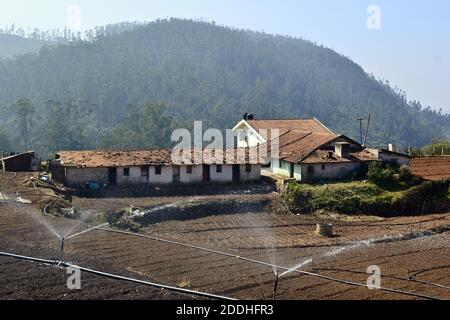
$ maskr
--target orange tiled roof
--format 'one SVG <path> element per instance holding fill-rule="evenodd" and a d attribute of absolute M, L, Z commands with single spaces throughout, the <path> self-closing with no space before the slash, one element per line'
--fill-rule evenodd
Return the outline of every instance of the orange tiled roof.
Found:
<path fill-rule="evenodd" d="M 216 155 L 215 150 L 206 149 L 204 150 L 189 150 L 188 154 L 185 158 L 180 157 L 180 162 L 172 162 L 172 149 L 134 150 L 101 150 L 79 151 L 61 151 L 56 154 L 57 158 L 61 160 L 61 165 L 65 167 L 83 167 L 90 168 L 128 166 L 163 165 L 170 165 L 174 164 L 178 165 L 203 164 L 257 164 L 261 163 L 255 153 L 251 153 L 248 149 L 239 148 L 241 149 L 225 149 Z"/>
<path fill-rule="evenodd" d="M 311 163 L 334 162 L 369 161 L 377 160 L 375 155 L 365 149 L 357 143 L 345 136 L 328 133 L 305 132 L 296 130 L 290 130 L 280 136 L 278 141 L 279 151 L 279 159 L 294 163 Z M 353 147 L 350 152 L 350 156 L 346 158 L 339 158 L 334 152 L 334 148 L 330 147 L 333 142 L 338 140 L 342 140 L 352 142 L 357 147 Z M 266 145 L 269 151 L 273 144 L 275 148 L 275 140 L 273 140 Z M 330 152 L 332 153 L 332 157 L 330 157 Z M 264 144 L 262 147 L 266 147 Z"/>
<path fill-rule="evenodd" d="M 365 149 L 359 150 L 355 150 L 351 151 L 349 156 L 346 158 L 342 158 L 333 153 L 331 158 L 328 150 L 321 150 L 319 149 L 315 151 L 301 162 L 307 164 L 330 163 L 355 162 L 361 162 L 374 161 L 378 160 L 376 156 L 372 153 Z"/>
<path fill-rule="evenodd" d="M 273 129 L 279 129 L 280 135 L 286 133 L 287 131 L 294 130 L 306 132 L 322 133 L 327 134 L 335 134 L 315 118 L 306 118 L 304 119 L 274 119 L 252 120 L 247 120 L 248 124 L 257 131 L 264 129 L 268 130 Z"/>

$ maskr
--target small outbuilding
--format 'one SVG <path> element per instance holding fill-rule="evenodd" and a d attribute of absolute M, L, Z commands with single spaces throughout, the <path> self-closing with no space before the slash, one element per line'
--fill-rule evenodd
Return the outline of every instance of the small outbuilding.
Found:
<path fill-rule="evenodd" d="M 32 172 L 40 170 L 41 160 L 38 156 L 34 151 L 25 152 L 16 154 L 11 154 L 5 157 L 2 157 L 0 163 L 1 167 L 4 171 L 21 172 Z"/>

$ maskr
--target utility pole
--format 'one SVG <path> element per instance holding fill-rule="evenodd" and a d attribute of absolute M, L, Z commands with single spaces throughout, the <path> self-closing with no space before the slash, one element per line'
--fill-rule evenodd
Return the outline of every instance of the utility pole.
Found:
<path fill-rule="evenodd" d="M 367 118 L 358 118 L 357 120 L 359 121 L 360 125 L 360 139 L 361 145 L 366 146 L 367 142 L 368 135 L 371 118 L 371 114 L 369 114 Z M 367 125 L 364 134 L 363 133 L 363 121 L 367 120 Z"/>
<path fill-rule="evenodd" d="M 363 146 L 366 147 L 367 145 L 367 141 L 369 129 L 371 118 L 371 114 L 369 113 L 367 120 L 367 125 L 365 135 Z"/>

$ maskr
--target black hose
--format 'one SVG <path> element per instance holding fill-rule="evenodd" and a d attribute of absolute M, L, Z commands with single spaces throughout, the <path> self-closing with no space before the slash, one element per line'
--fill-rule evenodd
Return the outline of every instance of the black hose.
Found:
<path fill-rule="evenodd" d="M 408 278 L 401 277 L 399 276 L 389 275 L 383 274 L 383 277 L 393 279 L 411 282 L 414 282 L 422 284 L 427 285 L 433 286 L 450 290 L 450 286 L 448 286 L 436 283 L 425 281 L 415 279 L 416 274 Z M 367 274 L 367 273 L 360 271 L 351 270 L 334 268 L 316 268 L 313 270 L 318 271 L 328 271 L 345 272 L 359 274 Z M 434 269 L 426 270 L 427 271 L 433 270 L 439 268 L 432 268 Z"/>
<path fill-rule="evenodd" d="M 229 297 L 218 295 L 176 287 L 136 279 L 113 274 L 100 271 L 75 265 L 67 262 L 52 260 L 38 258 L 20 255 L 4 252 L 0 252 L 0 256 L 4 256 L 14 258 L 35 262 L 58 266 L 75 268 L 89 273 L 113 279 L 131 282 L 140 284 L 159 288 L 191 295 L 205 297 L 213 299 L 224 300 L 236 300 L 236 299 Z"/>
<path fill-rule="evenodd" d="M 367 284 L 360 283 L 343 279 L 336 278 L 328 276 L 301 270 L 291 270 L 291 268 L 276 265 L 262 261 L 231 254 L 198 246 L 192 245 L 170 240 L 167 240 L 159 238 L 126 231 L 115 230 L 106 228 L 99 228 L 96 230 L 102 230 L 104 231 L 140 237 L 171 244 L 179 246 L 187 247 L 212 253 L 230 257 L 246 261 L 261 265 L 286 271 L 289 271 L 301 274 L 336 282 L 354 286 L 366 287 L 367 289 Z M 399 294 L 417 297 L 425 299 L 436 300 L 440 300 L 440 298 L 435 297 L 421 294 L 394 289 L 381 287 L 377 290 L 384 291 Z"/>

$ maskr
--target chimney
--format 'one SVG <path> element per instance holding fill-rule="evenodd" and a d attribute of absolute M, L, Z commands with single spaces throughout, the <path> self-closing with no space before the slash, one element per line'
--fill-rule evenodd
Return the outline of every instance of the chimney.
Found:
<path fill-rule="evenodd" d="M 248 120 L 249 113 L 246 112 L 243 116 L 244 121 L 245 120 Z"/>
<path fill-rule="evenodd" d="M 388 150 L 392 152 L 396 152 L 396 146 L 393 144 L 388 144 Z"/>
<path fill-rule="evenodd" d="M 350 144 L 345 142 L 337 142 L 335 145 L 335 152 L 338 157 L 343 158 L 348 158 L 348 157 L 350 153 Z"/>
<path fill-rule="evenodd" d="M 253 114 L 248 114 L 247 119 L 250 120 L 254 120 L 255 118 Z"/>

